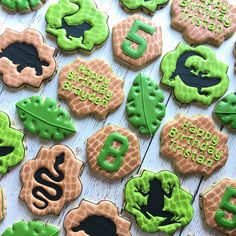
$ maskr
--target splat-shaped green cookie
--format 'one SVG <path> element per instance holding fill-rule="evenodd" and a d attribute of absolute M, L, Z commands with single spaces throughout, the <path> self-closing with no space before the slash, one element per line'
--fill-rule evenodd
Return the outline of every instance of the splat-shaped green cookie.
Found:
<path fill-rule="evenodd" d="M 9 168 L 13 167 L 20 163 L 23 159 L 25 155 L 25 150 L 23 141 L 24 135 L 24 133 L 23 133 L 18 130 L 11 127 L 9 118 L 7 114 L 3 112 L 0 112 L 0 172 L 1 174 L 5 174 Z"/>

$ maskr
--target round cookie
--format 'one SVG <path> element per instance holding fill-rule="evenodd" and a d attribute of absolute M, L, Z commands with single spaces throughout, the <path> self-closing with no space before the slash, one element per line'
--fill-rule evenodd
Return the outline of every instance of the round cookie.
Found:
<path fill-rule="evenodd" d="M 67 136 L 72 134 L 76 132 L 75 126 L 71 120 L 70 115 L 67 111 L 62 108 L 58 107 L 58 104 L 56 100 L 50 98 L 46 98 L 39 96 L 32 96 L 32 97 L 24 99 L 16 103 L 17 112 L 20 119 L 23 123 L 24 127 L 30 132 L 34 134 L 38 134 L 40 138 L 48 140 L 63 140 Z"/>
<path fill-rule="evenodd" d="M 160 126 L 161 122 L 165 115 L 165 110 L 166 110 L 164 102 L 164 96 L 156 81 L 152 80 L 147 76 L 143 74 L 139 74 L 135 79 L 131 88 L 128 95 L 126 107 L 126 112 L 128 117 L 128 121 L 136 128 L 138 128 L 141 134 L 150 135 L 154 135 L 156 131 Z"/>
<path fill-rule="evenodd" d="M 60 232 L 60 229 L 57 227 L 47 223 L 47 224 L 44 223 L 40 221 L 31 221 L 27 222 L 23 220 L 14 224 L 10 227 L 5 230 L 1 235 L 2 236 L 58 236 Z"/>
<path fill-rule="evenodd" d="M 229 84 L 229 79 L 227 75 L 228 65 L 216 59 L 214 51 L 208 47 L 202 45 L 194 48 L 183 43 L 179 43 L 177 47 L 174 51 L 168 52 L 163 58 L 161 64 L 161 72 L 163 73 L 161 83 L 173 89 L 174 95 L 177 100 L 182 103 L 188 104 L 194 101 L 198 102 L 205 105 L 210 105 L 213 101 L 215 99 L 219 98 L 224 95 L 228 88 Z"/>
<path fill-rule="evenodd" d="M 39 151 L 35 159 L 27 161 L 22 168 L 20 172 L 20 177 L 22 184 L 22 188 L 19 197 L 21 200 L 25 202 L 29 210 L 35 215 L 44 216 L 50 214 L 59 215 L 63 207 L 68 203 L 76 199 L 81 194 L 82 188 L 82 184 L 79 177 L 83 167 L 83 162 L 77 159 L 71 149 L 63 145 L 55 145 L 50 148 L 42 147 Z"/>
<path fill-rule="evenodd" d="M 76 0 L 72 1 L 68 0 L 60 0 L 59 2 L 54 4 L 49 7 L 46 13 L 46 21 L 47 23 L 46 32 L 56 37 L 57 43 L 60 48 L 65 51 L 70 52 L 75 52 L 79 50 L 82 50 L 86 52 L 91 53 L 96 47 L 100 46 L 105 42 L 109 35 L 108 16 L 97 8 L 93 0 Z"/>
<path fill-rule="evenodd" d="M 226 178 L 215 184 L 205 192 L 201 193 L 200 198 L 200 204 L 206 224 L 214 229 L 219 231 L 225 235 L 234 236 L 236 235 L 236 216 L 235 218 L 236 212 L 236 180 L 228 179 Z"/>
<path fill-rule="evenodd" d="M 181 32 L 184 38 L 188 43 L 193 44 L 199 44 L 208 43 L 216 46 L 220 46 L 224 41 L 226 39 L 233 35 L 236 29 L 236 5 L 229 4 L 229 1 L 225 0 L 196 0 L 192 1 L 186 0 L 173 0 L 171 9 L 172 21 L 171 25 L 177 30 Z"/>
<path fill-rule="evenodd" d="M 213 120 L 207 116 L 201 115 L 190 117 L 180 114 L 178 114 L 173 120 L 166 123 L 161 132 L 161 145 L 160 152 L 171 160 L 175 169 L 183 174 L 192 174 L 197 173 L 205 176 L 209 176 L 216 170 L 221 167 L 226 163 L 228 156 L 228 151 L 227 142 L 228 138 L 226 134 L 216 130 Z"/>
<path fill-rule="evenodd" d="M 46 44 L 43 37 L 41 33 L 36 30 L 32 29 L 27 29 L 21 32 L 17 32 L 10 29 L 6 29 L 0 37 L 0 74 L 2 74 L 2 78 L 4 83 L 8 86 L 12 88 L 18 88 L 23 85 L 28 85 L 35 88 L 39 88 L 43 81 L 48 80 L 52 78 L 56 72 L 57 68 L 55 58 L 56 53 L 56 49 Z"/>
<path fill-rule="evenodd" d="M 187 225 L 192 220 L 194 211 L 191 204 L 192 200 L 192 195 L 183 189 L 180 185 L 180 180 L 176 175 L 169 171 L 165 170 L 155 173 L 148 170 L 144 170 L 139 175 L 132 178 L 126 183 L 124 202 L 125 200 L 124 210 L 132 214 L 141 230 L 150 233 L 155 233 L 161 231 L 169 234 L 173 234 L 178 229 Z"/>
<path fill-rule="evenodd" d="M 162 8 L 168 4 L 169 0 L 131 0 L 120 0 L 120 4 L 121 6 L 125 11 L 133 13 L 134 12 L 143 11 L 144 13 L 153 15 L 155 12 L 157 10 Z"/>
<path fill-rule="evenodd" d="M 90 202 L 86 200 L 82 200 L 77 208 L 71 210 L 66 216 L 64 222 L 64 227 L 66 232 L 66 236 L 77 236 L 89 235 L 93 235 L 126 236 L 131 236 L 130 232 L 131 222 L 119 215 L 118 209 L 112 202 L 105 200 L 101 201 L 97 204 Z"/>
<path fill-rule="evenodd" d="M 120 179 L 130 173 L 134 170 L 139 166 L 141 162 L 140 157 L 140 151 L 139 142 L 137 138 L 133 133 L 128 130 L 115 125 L 110 124 L 104 127 L 100 130 L 91 136 L 87 141 L 87 158 L 89 166 L 93 172 L 97 173 L 106 177 L 110 179 L 115 180 Z"/>
<path fill-rule="evenodd" d="M 59 87 L 58 92 L 59 96 L 66 100 L 69 104 L 70 109 L 78 116 L 81 117 L 91 114 L 95 114 L 99 118 L 104 118 L 111 112 L 115 110 L 120 106 L 123 101 L 124 97 L 123 86 L 123 80 L 116 76 L 107 62 L 101 59 L 95 59 L 90 61 L 86 61 L 80 58 L 79 58 L 71 64 L 64 66 L 60 72 L 59 77 Z"/>
<path fill-rule="evenodd" d="M 7 208 L 5 195 L 3 190 L 0 186 L 0 221 L 4 219 L 6 215 L 6 210 Z"/>
<path fill-rule="evenodd" d="M 142 16 L 136 14 L 123 20 L 113 27 L 112 34 L 113 52 L 116 59 L 129 66 L 133 68 L 138 69 L 145 66 L 153 61 L 161 55 L 162 51 L 162 34 L 161 27 L 156 25 L 154 22 Z"/>

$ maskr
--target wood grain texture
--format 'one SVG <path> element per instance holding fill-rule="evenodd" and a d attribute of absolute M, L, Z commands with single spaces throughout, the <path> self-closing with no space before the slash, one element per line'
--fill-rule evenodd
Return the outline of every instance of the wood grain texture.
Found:
<path fill-rule="evenodd" d="M 128 92 L 137 73 L 115 61 L 112 53 L 111 34 L 104 46 L 99 49 L 89 56 L 79 53 L 71 55 L 59 52 L 57 58 L 59 70 L 65 65 L 73 61 L 76 57 L 80 57 L 88 59 L 99 58 L 104 58 L 110 63 L 114 71 L 117 75 L 125 80 L 124 91 L 125 89 L 125 99 L 122 105 L 117 111 L 110 115 L 104 120 L 100 121 L 91 116 L 79 119 L 72 115 L 78 130 L 77 134 L 63 141 L 62 143 L 71 147 L 82 160 L 86 163 L 86 139 L 106 124 L 113 123 L 129 129 L 136 133 L 140 140 L 141 149 L 142 165 L 133 174 L 137 173 L 141 169 L 149 169 L 153 171 L 158 171 L 164 169 L 174 170 L 169 160 L 159 154 L 159 140 L 161 127 L 152 139 L 140 136 L 127 121 L 125 111 L 126 100 Z M 24 203 L 19 200 L 18 197 L 21 187 L 19 176 L 19 172 L 24 162 L 12 170 L 1 178 L 0 184 L 5 190 L 8 208 L 6 217 L 4 221 L 0 223 L 0 233 L 15 222 L 22 219 L 27 220 L 37 219 L 60 226 L 62 228 L 60 236 L 65 235 L 63 227 L 63 221 L 66 214 L 69 210 L 78 205 L 83 198 L 96 202 L 103 199 L 108 199 L 112 201 L 120 208 L 122 208 L 123 202 L 123 189 L 126 182 L 130 175 L 119 181 L 113 182 L 91 172 L 87 164 L 82 174 L 83 191 L 81 196 L 76 200 L 64 208 L 59 217 L 49 215 L 45 217 L 37 217 L 31 214 L 27 209 Z M 213 183 L 225 177 L 236 178 L 236 163 L 235 159 L 236 147 L 236 137 L 234 133 L 223 127 L 214 119 L 218 128 L 229 135 L 228 145 L 229 147 L 229 158 L 225 166 L 217 171 L 210 177 L 206 179 L 199 176 L 180 176 L 182 185 L 194 195 L 194 200 L 193 204 L 195 211 L 194 217 L 191 223 L 183 229 L 176 232 L 174 236 L 187 236 L 190 232 L 197 236 L 219 236 L 221 234 L 206 226 L 202 219 L 199 204 L 199 194 L 206 188 Z M 24 129 L 16 114 L 15 103 L 21 99 L 34 95 L 42 95 L 51 97 L 56 99 L 60 102 L 61 106 L 68 110 L 67 104 L 57 97 L 58 79 L 58 73 L 51 82 L 45 83 L 39 90 L 30 88 L 22 88 L 17 90 L 10 89 L 0 80 L 0 109 L 8 113 L 13 124 L 18 128 Z M 17 14 L 13 15 L 7 13 L 0 8 L 0 33 L 3 33 L 4 29 L 9 28 L 20 31 L 30 27 L 41 31 L 50 46 L 56 46 L 55 41 L 51 37 L 47 36 L 45 31 L 46 23 L 44 17 L 47 9 L 49 5 L 58 0 L 49 0 L 40 10 L 24 15 Z M 161 25 L 163 33 L 163 52 L 162 56 L 167 52 L 174 49 L 179 42 L 184 42 L 182 35 L 171 28 L 170 23 L 171 19 L 170 14 L 170 4 L 163 9 L 156 12 L 152 18 L 159 25 Z M 215 103 L 208 107 L 203 107 L 196 104 L 186 105 L 182 105 L 176 102 L 170 90 L 164 88 L 165 101 L 167 108 L 166 115 L 161 126 L 166 122 L 174 117 L 178 113 L 184 113 L 188 115 L 203 114 L 211 116 Z M 228 40 L 224 42 L 220 48 L 213 48 L 218 58 L 230 65 L 228 73 L 230 80 L 230 86 L 228 92 L 232 92 L 236 90 L 236 77 L 234 70 L 233 44 L 236 40 L 236 34 Z M 106 12 L 110 15 L 109 20 L 109 26 L 111 31 L 113 25 L 126 18 L 129 14 L 125 13 L 119 6 L 119 0 L 95 0 L 99 8 Z M 26 157 L 25 161 L 35 157 L 41 145 L 52 146 L 53 142 L 41 141 L 38 137 L 28 133 L 25 140 L 27 148 Z M 159 67 L 161 58 L 141 70 L 144 73 L 159 83 L 160 79 Z M 137 236 L 149 235 L 140 231 L 137 226 L 132 217 L 126 213 L 123 214 L 132 220 L 132 235 Z M 166 235 L 161 233 L 151 235 Z M 231 0 L 234 4 L 235 0 Z"/>

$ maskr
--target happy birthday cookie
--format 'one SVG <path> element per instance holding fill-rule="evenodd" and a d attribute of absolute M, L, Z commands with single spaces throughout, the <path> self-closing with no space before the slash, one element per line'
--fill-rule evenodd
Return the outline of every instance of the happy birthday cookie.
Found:
<path fill-rule="evenodd" d="M 169 171 L 165 170 L 156 173 L 146 170 L 144 170 L 141 174 L 132 178 L 126 183 L 124 201 L 125 201 L 124 210 L 132 214 L 142 231 L 150 233 L 155 233 L 161 231 L 172 235 L 176 230 L 185 226 L 192 220 L 194 210 L 191 204 L 192 200 L 192 195 L 185 190 L 180 185 L 180 180 L 176 175 Z"/>
<path fill-rule="evenodd" d="M 27 222 L 22 220 L 14 224 L 10 227 L 5 230 L 1 235 L 2 236 L 46 236 L 58 236 L 60 232 L 60 229 L 57 227 L 48 223 L 46 224 L 40 221 L 31 221 Z"/>
<path fill-rule="evenodd" d="M 89 166 L 93 172 L 94 172 L 114 180 L 120 179 L 130 173 L 134 170 L 139 166 L 141 162 L 140 157 L 140 153 L 139 142 L 137 138 L 133 133 L 128 130 L 115 125 L 107 125 L 90 137 L 87 141 L 87 157 Z"/>
<path fill-rule="evenodd" d="M 218 46 L 226 39 L 233 35 L 236 29 L 236 5 L 229 4 L 228 0 L 173 0 L 171 10 L 172 17 L 172 21 L 171 25 L 178 31 L 182 32 L 183 36 L 188 43 L 193 44 L 198 44 L 207 43 L 212 44 Z"/>
<path fill-rule="evenodd" d="M 162 36 L 161 27 L 156 25 L 154 22 L 142 16 L 136 14 L 131 16 L 120 22 L 114 26 L 112 32 L 113 50 L 115 58 L 124 63 L 134 68 L 140 68 L 150 63 L 160 56 L 162 52 Z"/>
<path fill-rule="evenodd" d="M 6 201 L 3 189 L 0 187 L 0 221 L 4 219 L 6 215 L 6 207 L 7 209 Z"/>
<path fill-rule="evenodd" d="M 130 0 L 120 0 L 120 4 L 123 9 L 129 12 L 135 12 L 142 11 L 148 14 L 149 14 L 153 15 L 155 11 L 162 8 L 166 5 L 167 5 L 169 0 L 134 0 L 136 1 Z"/>
<path fill-rule="evenodd" d="M 108 17 L 105 13 L 98 9 L 95 4 L 92 0 L 79 0 L 75 1 L 65 0 L 60 0 L 59 2 L 54 4 L 49 7 L 46 13 L 46 18 L 47 26 L 46 31 L 50 34 L 56 37 L 57 43 L 60 48 L 65 51 L 70 52 L 75 52 L 81 50 L 90 53 L 97 47 L 102 45 L 106 40 L 109 36 Z"/>
<path fill-rule="evenodd" d="M 6 29 L 0 37 L 0 74 L 2 74 L 2 78 L 4 83 L 8 86 L 12 88 L 18 88 L 23 85 L 27 85 L 31 86 L 35 88 L 39 88 L 43 81 L 48 80 L 52 78 L 56 71 L 56 60 L 55 62 L 56 49 L 46 44 L 43 37 L 40 32 L 33 29 L 27 29 L 22 32 L 17 32 L 10 29 Z"/>
<path fill-rule="evenodd" d="M 236 180 L 228 179 L 226 178 L 221 181 L 215 184 L 209 189 L 200 195 L 200 202 L 203 214 L 206 224 L 216 230 L 221 231 L 224 235 L 235 236 L 236 234 Z"/>
<path fill-rule="evenodd" d="M 228 156 L 228 151 L 227 142 L 228 138 L 226 134 L 216 130 L 212 119 L 207 116 L 201 115 L 190 117 L 180 114 L 179 114 L 172 120 L 165 124 L 161 132 L 161 147 L 160 152 L 171 160 L 175 169 L 183 174 L 189 174 L 198 173 L 208 177 L 217 169 L 221 167 L 226 163 Z"/>
<path fill-rule="evenodd" d="M 124 218 L 119 215 L 118 209 L 112 202 L 105 200 L 101 201 L 97 204 L 90 202 L 86 200 L 82 200 L 77 208 L 71 210 L 66 216 L 64 222 L 64 227 L 66 232 L 66 236 L 81 236 L 86 234 L 91 236 L 95 235 L 124 236 L 131 236 L 130 232 L 131 222 Z"/>
<path fill-rule="evenodd" d="M 134 81 L 128 95 L 126 107 L 126 112 L 128 117 L 128 121 L 136 128 L 138 128 L 140 133 L 148 135 L 154 135 L 156 131 L 160 126 L 161 122 L 165 115 L 165 111 L 164 96 L 156 81 L 152 80 L 147 76 L 143 74 L 139 74 Z"/>
<path fill-rule="evenodd" d="M 6 174 L 9 169 L 15 166 L 21 162 L 24 158 L 25 154 L 24 139 L 24 133 L 16 129 L 11 127 L 11 123 L 9 118 L 7 114 L 3 112 L 0 112 L 0 165 L 0 173 L 2 174 Z"/>
<path fill-rule="evenodd" d="M 123 80 L 116 76 L 107 62 L 101 59 L 95 59 L 90 61 L 86 61 L 80 58 L 79 58 L 71 64 L 66 66 L 60 71 L 59 78 L 59 87 L 58 92 L 59 96 L 68 101 L 71 110 L 78 116 L 85 116 L 90 114 L 94 114 L 100 118 L 105 118 L 108 114 L 116 109 L 120 106 L 123 101 L 124 97 L 123 86 Z"/>
<path fill-rule="evenodd" d="M 228 65 L 216 59 L 214 51 L 208 47 L 202 45 L 194 48 L 187 45 L 183 43 L 179 43 L 176 49 L 166 54 L 163 59 L 161 63 L 162 78 L 161 83 L 173 89 L 174 95 L 179 102 L 188 104 L 194 101 L 198 102 L 205 105 L 210 105 L 214 99 L 220 98 L 227 91 L 229 84 L 229 80 L 227 75 Z"/>
<path fill-rule="evenodd" d="M 52 214 L 59 215 L 64 205 L 76 199 L 81 193 L 82 189 L 82 185 L 79 177 L 83 167 L 83 162 L 77 159 L 71 149 L 63 145 L 55 145 L 50 148 L 42 147 L 39 151 L 35 159 L 27 161 L 22 168 L 20 172 L 20 177 L 22 184 L 22 188 L 19 197 L 21 200 L 25 202 L 28 208 L 33 214 L 41 216 Z"/>
<path fill-rule="evenodd" d="M 76 132 L 75 126 L 71 120 L 70 115 L 67 111 L 62 108 L 58 107 L 58 104 L 56 100 L 39 96 L 32 96 L 32 97 L 24 99 L 16 103 L 17 112 L 20 119 L 23 123 L 25 128 L 30 132 L 34 134 L 38 134 L 40 138 L 50 140 L 54 139 L 55 140 L 63 140 L 67 136 L 72 134 Z"/>

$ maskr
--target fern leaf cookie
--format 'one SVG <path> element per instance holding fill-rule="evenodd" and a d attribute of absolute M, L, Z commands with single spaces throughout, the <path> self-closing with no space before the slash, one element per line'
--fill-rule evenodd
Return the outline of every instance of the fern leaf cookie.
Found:
<path fill-rule="evenodd" d="M 126 111 L 129 121 L 134 127 L 139 129 L 140 133 L 150 135 L 154 135 L 156 131 L 160 126 L 161 122 L 165 115 L 165 104 L 163 103 L 164 99 L 163 93 L 156 82 L 143 74 L 139 74 L 134 81 L 128 95 L 126 107 Z"/>
<path fill-rule="evenodd" d="M 60 0 L 58 3 L 51 5 L 48 9 L 46 13 L 46 18 L 47 26 L 46 31 L 50 34 L 56 37 L 57 43 L 60 48 L 65 51 L 71 52 L 75 52 L 78 50 L 82 50 L 86 52 L 91 53 L 96 47 L 100 46 L 105 42 L 109 35 L 108 16 L 104 12 L 100 11 L 92 0 Z"/>

